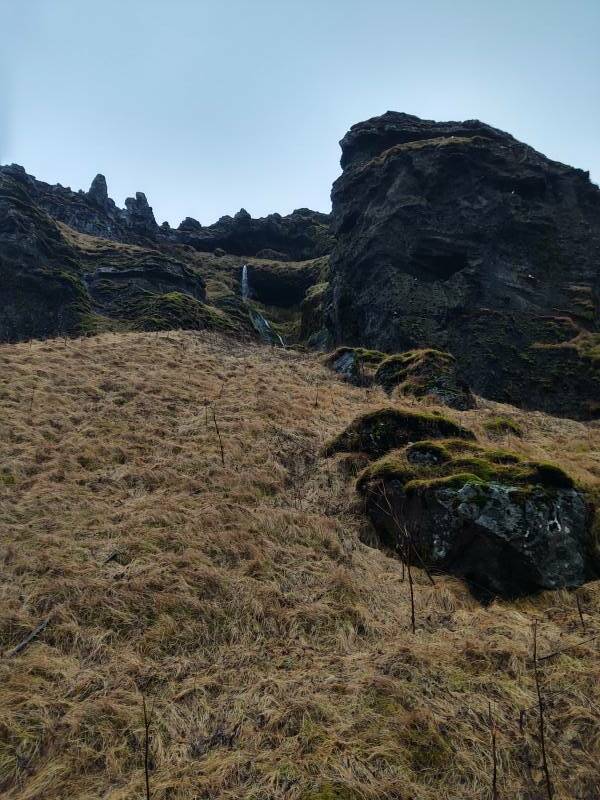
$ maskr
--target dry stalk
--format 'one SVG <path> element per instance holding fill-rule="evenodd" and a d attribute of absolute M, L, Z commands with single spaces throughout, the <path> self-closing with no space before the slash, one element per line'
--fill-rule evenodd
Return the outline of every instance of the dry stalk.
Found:
<path fill-rule="evenodd" d="M 548 800 L 552 800 L 553 796 L 553 791 L 549 771 L 546 749 L 545 733 L 544 710 L 544 706 L 542 698 L 539 678 L 539 674 L 537 650 L 537 619 L 533 624 L 533 652 L 534 674 L 538 704 L 539 718 L 539 733 L 542 758 L 542 764 L 545 778 Z"/>
<path fill-rule="evenodd" d="M 212 410 L 213 421 L 217 435 L 219 443 L 222 464 L 223 468 L 225 465 L 224 449 L 220 430 L 217 421 L 214 406 Z"/>
<path fill-rule="evenodd" d="M 144 726 L 144 766 L 145 780 L 146 800 L 151 800 L 150 788 L 149 771 L 150 733 L 154 708 L 154 702 L 148 715 L 145 696 L 142 694 Z"/>
<path fill-rule="evenodd" d="M 488 715 L 491 739 L 492 750 L 493 768 L 491 786 L 491 800 L 499 800 L 497 785 L 497 755 L 496 726 L 492 713 L 491 702 L 488 700 Z"/>

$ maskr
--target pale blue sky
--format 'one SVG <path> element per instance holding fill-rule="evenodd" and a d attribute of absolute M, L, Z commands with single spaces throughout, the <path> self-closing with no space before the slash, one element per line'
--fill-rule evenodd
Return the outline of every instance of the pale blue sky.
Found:
<path fill-rule="evenodd" d="M 0 53 L 0 163 L 19 162 L 40 179 L 86 189 L 97 171 L 106 174 L 110 193 L 120 205 L 137 190 L 145 191 L 158 219 L 177 224 L 187 214 L 206 224 L 243 206 L 254 216 L 306 206 L 327 211 L 331 184 L 340 171 L 338 141 L 351 124 L 391 109 L 439 120 L 477 118 L 507 130 L 553 158 L 591 171 L 594 182 L 600 181 L 600 0 L 427 0 L 321 0 L 0 0 L 2 47 Z"/>

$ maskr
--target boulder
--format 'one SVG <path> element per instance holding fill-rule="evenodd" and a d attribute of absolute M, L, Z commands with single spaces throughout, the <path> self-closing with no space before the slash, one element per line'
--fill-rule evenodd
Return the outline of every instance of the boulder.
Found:
<path fill-rule="evenodd" d="M 349 347 L 345 346 L 336 349 L 324 359 L 325 365 L 352 383 L 364 386 L 375 384 L 381 385 L 388 393 L 419 398 L 427 397 L 437 403 L 461 410 L 469 409 L 475 407 L 475 400 L 466 382 L 460 378 L 456 359 L 448 353 L 432 349 L 413 350 L 403 353 L 388 355 L 379 351 L 360 347 Z"/>
<path fill-rule="evenodd" d="M 332 189 L 332 228 L 336 241 L 331 260 L 328 326 L 333 343 L 371 348 L 391 353 L 428 348 L 449 352 L 455 357 L 461 377 L 478 394 L 504 402 L 580 417 L 588 417 L 595 398 L 600 396 L 600 365 L 573 344 L 584 333 L 597 333 L 600 328 L 600 194 L 585 172 L 553 161 L 504 132 L 476 120 L 438 123 L 394 111 L 353 126 L 341 142 L 343 171 Z"/>
<path fill-rule="evenodd" d="M 373 383 L 375 373 L 381 362 L 387 358 L 386 354 L 373 350 L 357 347 L 341 347 L 326 356 L 323 363 L 346 380 L 358 386 L 367 386 Z"/>
<path fill-rule="evenodd" d="M 363 452 L 372 457 L 378 457 L 404 445 L 427 438 L 443 438 L 452 437 L 462 439 L 474 439 L 472 432 L 440 414 L 403 410 L 391 407 L 377 410 L 363 415 L 354 420 L 346 429 L 325 446 L 324 455 L 331 455 L 337 452 Z"/>
<path fill-rule="evenodd" d="M 432 349 L 424 349 L 388 356 L 380 362 L 374 375 L 374 382 L 381 384 L 389 393 L 396 389 L 397 393 L 422 398 L 427 397 L 443 405 L 461 410 L 469 409 L 475 407 L 475 400 L 467 384 L 459 377 L 456 359 L 448 353 Z"/>
<path fill-rule="evenodd" d="M 468 441 L 423 441 L 391 454 L 369 466 L 359 477 L 358 486 L 381 543 L 419 566 L 425 565 L 429 570 L 449 573 L 465 580 L 475 595 L 486 602 L 496 596 L 510 598 L 526 595 L 542 589 L 574 588 L 598 575 L 598 563 L 591 531 L 593 508 L 585 495 L 561 469 L 551 464 L 523 460 L 516 454 L 487 450 Z"/>

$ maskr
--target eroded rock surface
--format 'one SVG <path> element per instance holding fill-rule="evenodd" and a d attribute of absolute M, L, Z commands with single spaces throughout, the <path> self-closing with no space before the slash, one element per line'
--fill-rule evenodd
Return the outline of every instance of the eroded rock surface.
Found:
<path fill-rule="evenodd" d="M 434 571 L 450 573 L 467 581 L 475 595 L 485 601 L 497 596 L 516 597 L 540 590 L 578 586 L 598 575 L 598 555 L 592 532 L 593 507 L 585 495 L 561 469 L 551 464 L 525 460 L 513 453 L 487 449 L 467 440 L 449 439 L 417 442 L 388 454 L 365 469 L 357 483 L 365 502 L 365 507 L 383 545 L 395 551 L 404 559 Z"/>
<path fill-rule="evenodd" d="M 581 417 L 593 415 L 594 399 L 600 395 L 600 364 L 572 344 L 582 332 L 598 332 L 600 322 L 600 192 L 587 173 L 550 160 L 508 134 L 478 121 L 436 123 L 393 111 L 354 126 L 341 142 L 343 172 L 332 188 L 332 228 L 337 238 L 332 257 L 329 327 L 334 342 L 394 352 L 430 347 L 453 353 L 466 380 L 476 393 L 498 400 Z"/>
<path fill-rule="evenodd" d="M 275 213 L 263 218 L 255 219 L 243 208 L 233 216 L 224 216 L 212 225 L 204 226 L 192 217 L 186 217 L 175 230 L 165 223 L 159 227 L 144 192 L 139 192 L 125 200 L 125 209 L 120 209 L 109 196 L 106 178 L 99 173 L 94 179 L 88 191 L 74 191 L 59 184 L 50 185 L 26 173 L 24 167 L 13 165 L 0 166 L 0 173 L 21 183 L 35 204 L 55 219 L 82 233 L 126 243 L 145 244 L 156 241 L 165 244 L 190 246 L 199 251 L 214 252 L 217 248 L 229 254 L 252 256 L 262 253 L 262 257 L 285 261 L 312 259 L 328 254 L 333 246 L 329 215 L 303 208 L 285 216 Z"/>

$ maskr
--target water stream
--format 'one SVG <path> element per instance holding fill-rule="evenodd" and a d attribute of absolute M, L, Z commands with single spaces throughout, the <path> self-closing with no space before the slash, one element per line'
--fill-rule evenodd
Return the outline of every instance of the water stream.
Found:
<path fill-rule="evenodd" d="M 250 287 L 248 273 L 248 267 L 245 263 L 242 268 L 241 289 L 242 300 L 247 303 L 252 323 L 259 334 L 262 340 L 268 343 L 285 347 L 285 343 L 283 339 L 272 327 L 268 320 L 262 315 L 248 304 L 251 292 Z"/>

